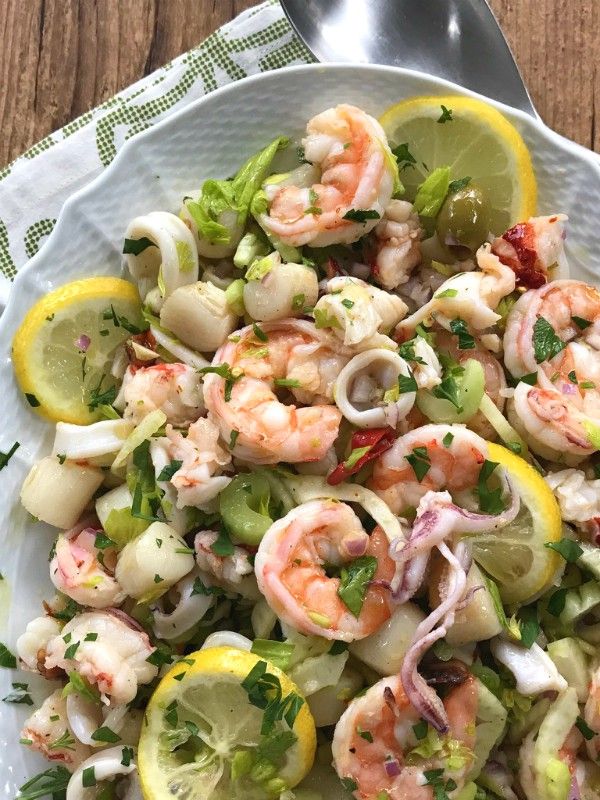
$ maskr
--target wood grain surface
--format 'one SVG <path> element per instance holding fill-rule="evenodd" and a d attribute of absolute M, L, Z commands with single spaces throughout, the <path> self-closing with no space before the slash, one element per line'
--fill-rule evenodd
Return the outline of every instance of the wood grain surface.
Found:
<path fill-rule="evenodd" d="M 256 0 L 26 0 L 0 0 L 0 167 L 12 160 L 30 145 L 205 38 L 213 30 L 253 4 Z M 600 77 L 597 66 L 600 62 L 600 0 L 489 0 L 507 36 L 539 113 L 552 128 L 584 145 L 600 151 Z"/>

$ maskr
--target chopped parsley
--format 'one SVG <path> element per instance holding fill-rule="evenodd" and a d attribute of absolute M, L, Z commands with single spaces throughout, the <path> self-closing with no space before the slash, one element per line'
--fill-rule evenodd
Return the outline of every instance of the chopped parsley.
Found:
<path fill-rule="evenodd" d="M 130 254 L 137 256 L 149 247 L 156 246 L 155 243 L 146 237 L 142 237 L 139 239 L 131 239 L 125 238 L 122 252 L 125 254 Z"/>
<path fill-rule="evenodd" d="M 225 362 L 219 365 L 202 368 L 198 371 L 202 374 L 214 373 L 225 380 L 224 395 L 225 402 L 229 402 L 231 398 L 232 389 L 235 382 L 241 378 L 243 373 L 232 371 L 228 363 Z"/>
<path fill-rule="evenodd" d="M 452 109 L 448 109 L 445 105 L 442 104 L 441 107 L 442 112 L 440 116 L 437 121 L 438 123 L 443 124 L 448 121 L 453 121 L 453 113 Z"/>
<path fill-rule="evenodd" d="M 411 153 L 408 147 L 408 143 L 402 143 L 391 150 L 397 162 L 399 170 L 402 171 L 408 168 L 413 168 L 417 161 Z"/>
<path fill-rule="evenodd" d="M 420 357 L 415 354 L 416 337 L 401 344 L 398 348 L 398 353 L 404 360 L 424 365 L 427 363 Z"/>
<path fill-rule="evenodd" d="M 479 500 L 480 509 L 484 514 L 496 515 L 502 512 L 506 508 L 502 499 L 502 488 L 500 487 L 489 489 L 488 482 L 499 463 L 485 459 L 480 470 L 476 492 Z"/>
<path fill-rule="evenodd" d="M 463 189 L 469 184 L 471 180 L 471 176 L 465 176 L 463 178 L 451 181 L 448 188 L 449 193 L 455 193 Z"/>
<path fill-rule="evenodd" d="M 106 549 L 110 547 L 116 547 L 116 543 L 111 539 L 102 531 L 96 533 L 94 543 L 95 548 L 101 550 Z"/>
<path fill-rule="evenodd" d="M 194 580 L 191 593 L 191 596 L 198 595 L 208 595 L 221 596 L 225 594 L 225 592 L 221 587 L 213 586 L 206 586 L 203 582 L 200 577 L 196 577 Z"/>
<path fill-rule="evenodd" d="M 217 539 L 211 544 L 210 548 L 214 554 L 221 557 L 225 557 L 234 554 L 234 546 L 227 532 L 224 527 L 221 527 Z"/>
<path fill-rule="evenodd" d="M 547 607 L 548 612 L 553 616 L 558 617 L 564 611 L 568 589 L 564 586 L 553 593 L 548 600 Z"/>
<path fill-rule="evenodd" d="M 79 640 L 69 645 L 65 650 L 64 654 L 64 658 L 68 660 L 73 659 L 80 645 Z"/>
<path fill-rule="evenodd" d="M 268 665 L 266 661 L 260 660 L 255 665 L 240 685 L 247 693 L 249 702 L 263 711 L 263 718 L 261 728 L 261 736 L 270 734 L 278 720 L 285 720 L 289 727 L 292 729 L 296 718 L 305 700 L 293 691 L 283 698 L 281 684 L 278 677 L 267 672 Z"/>
<path fill-rule="evenodd" d="M 16 658 L 6 646 L 0 641 L 0 667 L 8 668 L 12 669 L 16 668 L 17 664 Z"/>
<path fill-rule="evenodd" d="M 316 191 L 311 187 L 309 190 L 309 198 L 310 206 L 306 209 L 304 213 L 307 214 L 318 215 L 322 214 L 322 209 L 315 204 L 318 202 L 318 196 Z"/>
<path fill-rule="evenodd" d="M 337 593 L 340 598 L 353 615 L 358 618 L 360 614 L 369 584 L 376 572 L 378 564 L 377 559 L 372 556 L 362 556 L 351 561 L 340 570 L 340 582 Z"/>
<path fill-rule="evenodd" d="M 458 290 L 449 288 L 434 295 L 434 299 L 453 298 L 458 295 Z"/>
<path fill-rule="evenodd" d="M 367 220 L 376 219 L 380 219 L 380 215 L 375 209 L 349 209 L 343 217 L 343 219 L 362 223 L 366 223 Z"/>
<path fill-rule="evenodd" d="M 103 373 L 97 386 L 91 388 L 89 393 L 88 408 L 91 412 L 99 408 L 99 406 L 112 406 L 117 396 L 117 389 L 114 385 L 102 390 L 102 383 L 106 377 Z"/>
<path fill-rule="evenodd" d="M 405 456 L 406 459 L 413 469 L 413 470 L 418 481 L 421 482 L 431 468 L 431 463 L 426 446 L 413 447 L 412 454 Z"/>
<path fill-rule="evenodd" d="M 12 457 L 20 446 L 20 444 L 17 440 L 12 446 L 9 451 L 5 452 L 0 451 L 0 470 L 6 467 Z"/>
<path fill-rule="evenodd" d="M 229 445 L 229 449 L 232 450 L 234 449 L 240 432 L 238 430 L 232 429 L 230 436 Z"/>
<path fill-rule="evenodd" d="M 454 438 L 454 434 L 450 432 L 447 432 L 443 438 L 442 442 L 444 446 L 444 447 L 448 448 L 452 443 Z"/>
<path fill-rule="evenodd" d="M 582 717 L 578 716 L 576 720 L 575 725 L 582 735 L 585 740 L 589 741 L 594 738 L 597 734 L 597 732 L 590 728 Z"/>
<path fill-rule="evenodd" d="M 112 321 L 114 327 L 123 327 L 125 330 L 134 335 L 139 334 L 148 329 L 148 326 L 142 329 L 130 322 L 125 316 L 117 314 L 112 303 L 109 308 L 104 310 L 102 315 L 103 319 Z"/>
<path fill-rule="evenodd" d="M 459 366 L 456 362 L 448 361 L 444 366 L 443 376 L 441 382 L 431 390 L 434 397 L 447 400 L 461 413 L 463 409 L 460 402 L 459 393 L 459 384 L 457 378 L 461 378 L 464 373 L 464 368 Z"/>
<path fill-rule="evenodd" d="M 121 740 L 121 737 L 110 728 L 105 726 L 103 726 L 95 730 L 91 735 L 92 740 L 100 742 L 109 743 L 114 744 Z"/>
<path fill-rule="evenodd" d="M 588 320 L 578 316 L 572 315 L 571 319 L 581 330 L 585 330 L 592 325 L 592 322 Z"/>
<path fill-rule="evenodd" d="M 417 740 L 423 740 L 427 735 L 428 729 L 428 725 L 426 721 L 422 719 L 412 727 L 413 732 Z"/>
<path fill-rule="evenodd" d="M 458 337 L 458 348 L 462 350 L 475 348 L 475 341 L 473 336 L 468 331 L 467 323 L 462 318 L 456 318 L 450 321 L 450 326 L 451 332 Z"/>
<path fill-rule="evenodd" d="M 40 402 L 39 401 L 35 395 L 30 393 L 25 393 L 25 397 L 30 406 L 35 408 L 40 406 Z"/>
<path fill-rule="evenodd" d="M 417 392 L 418 386 L 413 374 L 412 373 L 408 376 L 400 374 L 398 377 L 398 391 L 400 395 L 412 392 Z"/>
<path fill-rule="evenodd" d="M 566 345 L 556 334 L 552 326 L 544 317 L 540 316 L 536 321 L 533 328 L 532 342 L 534 349 L 535 360 L 538 364 L 551 359 L 564 349 Z"/>
<path fill-rule="evenodd" d="M 177 471 L 182 467 L 183 461 L 181 460 L 171 460 L 169 464 L 163 467 L 157 478 L 157 482 L 166 481 L 170 480 Z"/>
<path fill-rule="evenodd" d="M 96 767 L 92 766 L 84 769 L 82 775 L 82 787 L 88 788 L 92 787 L 96 785 L 95 768 Z"/>
<path fill-rule="evenodd" d="M 24 704 L 29 706 L 33 705 L 33 701 L 28 691 L 28 683 L 12 683 L 13 690 L 8 694 L 2 698 L 3 702 L 14 704 Z"/>
<path fill-rule="evenodd" d="M 537 615 L 537 608 L 530 606 L 521 609 L 521 618 L 518 623 L 521 636 L 521 644 L 528 649 L 529 649 L 536 640 L 540 632 L 540 627 Z"/>
<path fill-rule="evenodd" d="M 62 765 L 56 765 L 40 773 L 28 781 L 19 788 L 18 800 L 37 800 L 44 797 L 50 796 L 55 800 L 60 800 L 65 797 L 66 788 L 71 778 L 72 773 Z M 32 740 L 20 740 L 22 743 L 31 744 Z"/>
<path fill-rule="evenodd" d="M 252 326 L 253 332 L 255 336 L 259 341 L 264 342 L 268 342 L 268 336 L 256 322 Z"/>
<path fill-rule="evenodd" d="M 575 563 L 584 551 L 576 541 L 567 538 L 563 538 L 557 542 L 547 542 L 543 545 L 547 548 L 551 549 L 558 553 L 568 563 Z"/>
<path fill-rule="evenodd" d="M 349 310 L 353 308 L 354 304 L 355 303 L 351 300 L 346 298 L 341 300 L 341 304 L 346 308 Z"/>

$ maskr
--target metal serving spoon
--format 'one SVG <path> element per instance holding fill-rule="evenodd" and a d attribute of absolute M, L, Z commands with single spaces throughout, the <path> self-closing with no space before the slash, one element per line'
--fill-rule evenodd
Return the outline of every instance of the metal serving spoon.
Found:
<path fill-rule="evenodd" d="M 294 28 L 309 50 L 321 61 L 380 64 L 407 67 L 442 77 L 519 109 L 539 119 L 509 46 L 493 14 L 485 0 L 280 0 L 285 12 Z"/>

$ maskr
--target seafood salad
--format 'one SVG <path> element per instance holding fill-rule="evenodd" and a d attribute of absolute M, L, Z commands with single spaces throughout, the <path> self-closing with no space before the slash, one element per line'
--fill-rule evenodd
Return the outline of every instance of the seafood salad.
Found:
<path fill-rule="evenodd" d="M 448 97 L 407 100 L 377 119 L 344 102 L 311 118 L 299 143 L 281 136 L 250 157 L 227 179 L 210 177 L 174 211 L 157 210 L 124 222 L 124 277 L 88 277 L 52 291 L 33 306 L 14 337 L 12 362 L 25 401 L 55 425 L 53 449 L 33 465 L 21 489 L 21 503 L 34 519 L 55 528 L 48 566 L 53 591 L 16 641 L 1 645 L 1 664 L 20 669 L 6 701 L 23 710 L 20 744 L 52 763 L 21 786 L 19 799 L 130 800 L 593 800 L 600 792 L 600 290 L 569 276 L 565 213 L 537 214 L 534 169 L 520 134 L 501 114 L 478 100 Z M 27 672 L 51 681 L 42 696 L 29 689 Z M 482 157 L 484 144 L 505 157 Z M 17 442 L 1 463 L 10 469 Z"/>

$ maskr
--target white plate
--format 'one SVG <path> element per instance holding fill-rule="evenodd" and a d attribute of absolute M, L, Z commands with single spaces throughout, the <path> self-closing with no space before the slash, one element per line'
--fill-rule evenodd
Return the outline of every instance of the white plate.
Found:
<path fill-rule="evenodd" d="M 18 274 L 7 307 L 0 322 L 0 384 L 5 412 L 0 431 L 0 450 L 6 451 L 17 439 L 22 445 L 0 477 L 0 567 L 13 600 L 0 608 L 0 639 L 14 649 L 16 639 L 29 620 L 40 613 L 40 600 L 51 593 L 46 560 L 55 531 L 48 526 L 31 522 L 17 500 L 20 486 L 35 458 L 49 450 L 53 428 L 33 413 L 16 387 L 10 363 L 10 340 L 28 308 L 45 293 L 69 281 L 86 276 L 121 273 L 122 235 L 131 217 L 154 210 L 177 210 L 183 195 L 197 189 L 205 177 L 227 177 L 248 156 L 281 133 L 300 139 L 308 117 L 341 101 L 355 104 L 377 116 L 392 104 L 412 95 L 454 93 L 475 96 L 455 85 L 411 71 L 385 67 L 342 65 L 308 65 L 254 76 L 218 90 L 128 141 L 110 167 L 86 188 L 72 196 L 64 206 L 55 229 L 42 249 Z M 600 273 L 600 254 L 594 218 L 600 203 L 600 171 L 594 154 L 562 138 L 528 116 L 492 101 L 520 130 L 532 154 L 539 190 L 539 213 L 566 212 L 570 218 L 567 250 L 572 276 L 593 282 Z M 48 765 L 18 745 L 18 734 L 29 707 L 0 705 L 0 783 L 6 798 L 14 798 L 18 785 Z M 47 683 L 0 669 L 0 698 L 10 690 L 10 680 L 25 680 L 33 687 L 36 703 L 49 693 Z"/>

